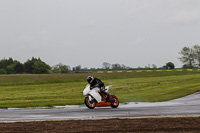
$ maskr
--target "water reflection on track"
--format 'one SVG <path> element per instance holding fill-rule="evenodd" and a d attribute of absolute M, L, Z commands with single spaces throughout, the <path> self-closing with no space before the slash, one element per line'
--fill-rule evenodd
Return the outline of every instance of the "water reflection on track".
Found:
<path fill-rule="evenodd" d="M 105 107 L 97 107 L 94 109 L 89 109 L 84 105 L 71 105 L 61 106 L 43 107 L 21 108 L 14 108 L 0 109 L 0 121 L 4 122 L 9 121 L 15 121 L 38 120 L 50 120 L 73 119 L 82 119 L 105 118 L 128 117 L 132 117 L 151 116 L 155 116 L 178 115 L 200 115 L 200 92 L 197 92 L 197 93 L 181 98 L 169 101 L 164 102 L 142 103 L 141 102 L 135 103 L 136 102 L 128 103 L 120 103 L 119 107 L 117 108 Z"/>

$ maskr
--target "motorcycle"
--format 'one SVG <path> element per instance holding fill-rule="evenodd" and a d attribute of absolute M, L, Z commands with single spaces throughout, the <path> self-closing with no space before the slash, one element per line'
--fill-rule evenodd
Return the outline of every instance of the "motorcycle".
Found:
<path fill-rule="evenodd" d="M 91 90 L 89 83 L 84 90 L 83 93 L 83 94 L 85 97 L 84 102 L 86 106 L 90 109 L 94 109 L 96 107 L 100 107 L 111 106 L 113 108 L 117 108 L 119 106 L 119 102 L 118 98 L 114 95 L 109 95 L 101 92 L 100 89 L 101 88 L 96 87 L 92 89 Z M 105 89 L 105 91 L 107 94 L 111 86 L 106 86 Z"/>

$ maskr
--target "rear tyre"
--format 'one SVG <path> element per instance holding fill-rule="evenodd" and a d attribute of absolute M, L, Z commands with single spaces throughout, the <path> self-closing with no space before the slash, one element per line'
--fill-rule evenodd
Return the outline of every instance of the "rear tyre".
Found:
<path fill-rule="evenodd" d="M 89 97 L 85 97 L 84 102 L 86 106 L 90 109 L 94 109 L 96 106 L 96 101 L 95 100 L 91 101 L 89 101 Z"/>
<path fill-rule="evenodd" d="M 111 102 L 111 107 L 113 108 L 117 108 L 119 106 L 119 102 L 118 98 L 114 95 L 110 95 L 111 99 L 113 99 Z"/>

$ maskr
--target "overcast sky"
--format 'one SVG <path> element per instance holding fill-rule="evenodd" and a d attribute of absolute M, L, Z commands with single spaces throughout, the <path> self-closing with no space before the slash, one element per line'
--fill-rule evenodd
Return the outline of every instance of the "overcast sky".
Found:
<path fill-rule="evenodd" d="M 73 67 L 79 65 L 83 67 L 102 67 L 102 62 L 107 62 L 112 64 L 117 63 L 136 68 L 139 66 L 144 67 L 155 63 L 159 68 L 168 62 L 173 62 L 176 67 L 181 67 L 182 63 L 178 59 L 180 50 L 186 46 L 191 47 L 196 44 L 200 44 L 200 0 L 0 0 L 0 59 L 11 57 L 23 63 L 28 59 L 35 57 L 40 57 L 43 61 L 52 66 L 56 64 L 61 63 Z"/>

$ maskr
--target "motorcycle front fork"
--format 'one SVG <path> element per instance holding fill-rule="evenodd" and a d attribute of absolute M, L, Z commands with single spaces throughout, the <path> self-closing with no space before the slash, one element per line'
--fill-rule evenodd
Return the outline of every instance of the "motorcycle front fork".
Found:
<path fill-rule="evenodd" d="M 92 102 L 93 102 L 93 99 L 95 99 L 91 96 L 89 96 L 89 101 Z"/>

